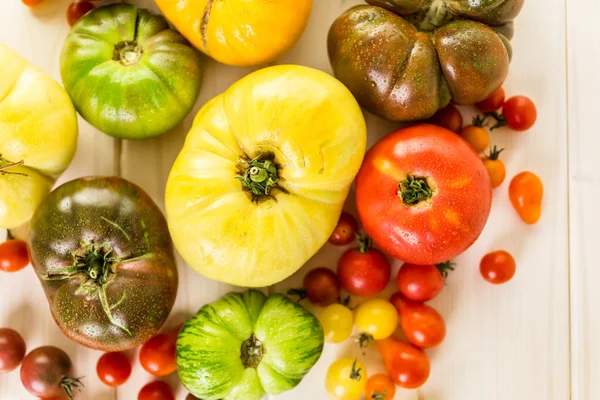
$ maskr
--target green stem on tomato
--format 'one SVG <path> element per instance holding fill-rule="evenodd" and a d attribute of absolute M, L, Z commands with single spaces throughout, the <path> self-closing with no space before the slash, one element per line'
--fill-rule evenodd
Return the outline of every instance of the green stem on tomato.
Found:
<path fill-rule="evenodd" d="M 407 179 L 399 183 L 398 188 L 398 194 L 402 199 L 403 203 L 407 205 L 415 205 L 432 197 L 433 193 L 425 177 L 417 177 L 407 172 Z"/>
<path fill-rule="evenodd" d="M 238 176 L 235 178 L 240 181 L 244 189 L 251 193 L 253 202 L 258 202 L 269 198 L 273 198 L 272 192 L 278 190 L 285 191 L 279 184 L 279 167 L 275 162 L 273 153 L 266 153 L 258 156 L 251 160 L 241 159 L 238 165 Z"/>
<path fill-rule="evenodd" d="M 503 148 L 499 150 L 498 150 L 496 145 L 494 145 L 493 148 L 491 146 L 489 155 L 485 155 L 487 159 L 492 160 L 497 160 L 499 157 L 500 153 L 506 149 Z"/>
<path fill-rule="evenodd" d="M 366 233 L 363 237 L 360 233 L 356 233 L 356 239 L 358 243 L 358 251 L 362 254 L 368 253 L 372 248 L 373 244 L 373 241 Z"/>
<path fill-rule="evenodd" d="M 454 266 L 455 264 L 451 261 L 445 261 L 447 262 L 440 263 L 435 265 L 444 280 L 445 282 L 450 272 L 450 271 L 454 271 Z"/>
<path fill-rule="evenodd" d="M 80 390 L 84 386 L 81 380 L 83 377 L 78 378 L 64 377 L 61 381 L 60 386 L 65 392 L 67 396 L 70 400 L 73 400 L 74 396 L 74 390 Z"/>

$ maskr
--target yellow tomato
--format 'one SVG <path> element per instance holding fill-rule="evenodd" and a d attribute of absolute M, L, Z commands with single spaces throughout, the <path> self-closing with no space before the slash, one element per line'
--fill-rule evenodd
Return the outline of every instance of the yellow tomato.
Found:
<path fill-rule="evenodd" d="M 331 398 L 339 400 L 356 400 L 364 394 L 367 382 L 367 371 L 364 365 L 359 361 L 350 357 L 344 357 L 334 362 L 329 368 L 326 377 L 326 389 Z"/>
<path fill-rule="evenodd" d="M 358 330 L 363 334 L 369 335 L 375 340 L 382 340 L 392 335 L 396 329 L 398 324 L 398 313 L 395 307 L 389 301 L 382 299 L 372 299 L 362 304 L 357 308 L 355 318 L 355 324 Z"/>
<path fill-rule="evenodd" d="M 323 309 L 318 315 L 318 319 L 322 326 L 324 331 L 326 341 L 332 343 L 341 343 L 350 337 L 353 327 L 353 312 L 347 307 L 340 304 L 331 304 Z"/>
<path fill-rule="evenodd" d="M 170 230 L 177 249 L 190 266 L 212 279 L 240 286 L 253 287 L 267 286 L 283 280 L 297 270 L 324 245 L 335 228 L 351 184 L 363 160 L 366 144 L 366 127 L 361 110 L 351 94 L 340 82 L 326 73 L 305 67 L 288 65 L 262 69 L 238 81 L 223 94 L 208 102 L 197 115 L 186 142 L 171 171 L 166 190 L 166 208 Z"/>
<path fill-rule="evenodd" d="M 292 47 L 300 37 L 306 26 L 312 9 L 312 0 L 177 0 L 155 0 L 158 6 L 170 22 L 196 47 L 219 62 L 239 66 L 252 66 L 264 64 L 275 60 Z"/>
<path fill-rule="evenodd" d="M 75 110 L 67 94 L 58 83 L 32 65 L 11 49 L 0 43 L 0 228 L 14 228 L 28 221 L 41 201 L 50 190 L 55 178 L 66 169 L 75 153 L 77 138 L 77 119 Z"/>

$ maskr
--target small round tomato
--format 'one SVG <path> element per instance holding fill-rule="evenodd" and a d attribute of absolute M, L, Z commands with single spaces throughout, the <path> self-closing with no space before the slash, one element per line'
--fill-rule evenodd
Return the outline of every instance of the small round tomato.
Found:
<path fill-rule="evenodd" d="M 396 308 L 400 316 L 400 323 L 403 331 L 407 339 L 413 344 L 421 348 L 429 348 L 437 346 L 442 342 L 446 334 L 446 330 L 445 323 L 442 316 L 434 309 L 426 304 L 406 301 L 399 292 L 392 296 L 390 301 Z"/>
<path fill-rule="evenodd" d="M 475 117 L 473 124 L 465 127 L 461 130 L 460 135 L 478 154 L 484 151 L 489 145 L 490 140 L 488 131 L 483 125 L 483 120 L 479 117 Z"/>
<path fill-rule="evenodd" d="M 421 350 L 412 345 L 394 337 L 389 338 L 375 342 L 379 352 L 382 356 L 389 376 L 395 384 L 403 388 L 410 389 L 415 389 L 423 385 L 428 379 L 430 372 L 430 364 L 426 354 Z"/>
<path fill-rule="evenodd" d="M 15 239 L 11 239 L 0 244 L 0 270 L 7 272 L 14 272 L 24 269 L 29 263 L 29 259 L 26 241 Z"/>
<path fill-rule="evenodd" d="M 355 238 L 356 234 L 358 230 L 358 223 L 356 219 L 351 213 L 343 212 L 334 231 L 329 239 L 329 243 L 340 246 L 350 244 Z"/>
<path fill-rule="evenodd" d="M 372 240 L 368 236 L 358 239 L 358 248 L 349 250 L 344 253 L 338 262 L 337 273 L 340 282 L 343 288 L 347 290 L 350 294 L 358 296 L 372 296 L 377 294 L 383 290 L 387 285 L 389 281 L 391 273 L 391 267 L 388 259 L 380 250 L 372 248 Z"/>
<path fill-rule="evenodd" d="M 366 396 L 368 400 L 393 400 L 395 395 L 396 390 L 396 386 L 387 375 L 383 374 L 375 374 L 368 379 L 366 387 Z"/>
<path fill-rule="evenodd" d="M 514 130 L 519 131 L 524 131 L 530 129 L 535 124 L 537 117 L 537 112 L 536 107 L 532 100 L 525 96 L 514 96 L 505 101 L 503 105 L 503 115 L 506 120 L 507 125 Z"/>
<path fill-rule="evenodd" d="M 356 400 L 362 396 L 365 390 L 367 382 L 367 371 L 364 365 L 356 359 L 349 357 L 344 357 L 334 362 L 328 369 L 326 377 L 326 389 L 328 393 L 333 399 L 344 400 Z"/>
<path fill-rule="evenodd" d="M 541 218 L 541 205 L 544 191 L 542 182 L 538 176 L 531 172 L 521 172 L 514 177 L 511 182 L 509 188 L 509 196 L 513 206 L 523 221 L 529 224 L 535 224 Z"/>
<path fill-rule="evenodd" d="M 449 272 L 454 269 L 452 262 L 446 262 L 435 265 L 418 265 L 406 263 L 400 268 L 397 278 L 397 284 L 400 291 L 407 299 L 416 302 L 425 302 L 433 299 L 441 292 L 444 286 L 444 282 Z"/>
<path fill-rule="evenodd" d="M 114 387 L 120 386 L 126 382 L 130 376 L 132 369 L 130 360 L 123 352 L 110 352 L 102 355 L 98 361 L 96 370 L 98 376 L 102 382 L 109 386 Z"/>
<path fill-rule="evenodd" d="M 439 110 L 430 120 L 431 123 L 445 128 L 450 130 L 456 133 L 460 133 L 463 126 L 463 119 L 461 114 L 459 110 L 453 105 L 449 105 L 444 108 Z"/>
<path fill-rule="evenodd" d="M 476 107 L 481 111 L 485 113 L 492 112 L 499 110 L 503 105 L 505 98 L 505 90 L 501 87 L 494 92 L 486 99 L 482 101 L 475 104 Z"/>
<path fill-rule="evenodd" d="M 29 7 L 34 7 L 38 5 L 39 4 L 45 0 L 22 0 L 22 3 Z"/>
<path fill-rule="evenodd" d="M 498 150 L 496 145 L 490 150 L 490 154 L 482 158 L 482 161 L 489 175 L 492 188 L 497 188 L 504 182 L 506 174 L 506 170 L 503 161 L 499 159 L 499 155 L 504 149 Z"/>
<path fill-rule="evenodd" d="M 8 328 L 0 328 L 0 373 L 7 373 L 17 368 L 25 357 L 26 347 L 25 341 L 19 333 L 12 329 Z"/>
<path fill-rule="evenodd" d="M 67 395 L 72 399 L 75 392 L 81 389 L 83 385 L 80 378 L 71 377 L 72 363 L 69 357 L 64 351 L 53 346 L 42 346 L 31 351 L 23 360 L 20 371 L 20 375 L 21 381 L 26 390 L 33 396 L 41 397 L 45 399 Z"/>
<path fill-rule="evenodd" d="M 324 307 L 337 302 L 340 296 L 341 288 L 338 278 L 334 272 L 324 267 L 320 267 L 310 271 L 304 278 L 304 289 L 292 289 L 288 291 L 288 295 L 296 295 L 300 296 L 300 299 L 307 298 L 314 304 L 318 306 Z"/>
<path fill-rule="evenodd" d="M 331 304 L 323 309 L 318 315 L 318 319 L 323 328 L 326 342 L 339 343 L 344 341 L 350 337 L 353 327 L 353 312 L 347 307 L 340 304 Z"/>
<path fill-rule="evenodd" d="M 466 142 L 449 130 L 433 125 L 421 124 L 401 129 L 386 136 L 372 147 L 367 154 L 356 180 L 356 201 L 360 219 L 367 233 L 382 250 L 397 259 L 419 265 L 438 264 L 454 258 L 462 253 L 475 242 L 481 233 L 489 215 L 491 206 L 491 186 L 489 177 L 480 159 Z"/>
<path fill-rule="evenodd" d="M 77 0 L 70 4 L 67 9 L 67 20 L 70 26 L 72 26 L 82 17 L 90 11 L 94 9 L 95 7 L 91 2 L 83 0 Z"/>
<path fill-rule="evenodd" d="M 398 324 L 398 314 L 396 308 L 389 301 L 382 299 L 371 299 L 360 305 L 355 312 L 355 325 L 361 334 L 361 347 L 367 344 L 370 339 L 379 340 L 384 339 L 392 335 L 396 329 Z"/>
<path fill-rule="evenodd" d="M 500 250 L 489 253 L 483 257 L 480 263 L 480 272 L 484 279 L 493 284 L 502 284 L 512 279 L 516 271 L 516 263 L 512 255 L 504 250 Z"/>
<path fill-rule="evenodd" d="M 166 382 L 160 381 L 155 381 L 147 384 L 141 389 L 138 395 L 138 400 L 175 400 L 175 398 L 172 389 Z"/>
<path fill-rule="evenodd" d="M 177 370 L 176 357 L 176 343 L 180 329 L 180 327 L 169 331 L 155 335 L 142 346 L 139 355 L 140 365 L 150 374 L 156 376 L 165 376 L 170 374 Z"/>

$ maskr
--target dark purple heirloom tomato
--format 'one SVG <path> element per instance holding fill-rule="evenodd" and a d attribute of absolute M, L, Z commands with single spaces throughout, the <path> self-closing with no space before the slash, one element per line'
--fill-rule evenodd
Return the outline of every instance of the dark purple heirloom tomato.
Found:
<path fill-rule="evenodd" d="M 25 342 L 19 333 L 12 329 L 8 328 L 0 328 L 0 373 L 6 373 L 11 371 L 18 367 L 25 355 L 26 350 L 26 346 Z"/>
<path fill-rule="evenodd" d="M 68 355 L 62 350 L 52 346 L 44 346 L 35 349 L 28 354 L 23 361 L 20 372 L 20 377 L 23 384 L 27 391 L 34 396 L 40 397 L 46 399 L 57 397 L 62 398 L 66 395 L 69 399 L 73 399 L 75 393 L 82 385 L 80 379 L 71 377 L 72 369 L 72 363 Z"/>
<path fill-rule="evenodd" d="M 178 284 L 178 275 L 167 225 L 162 213 L 147 194 L 136 185 L 118 177 L 91 177 L 73 180 L 52 191 L 38 208 L 31 222 L 29 241 L 31 261 L 45 291 L 53 317 L 65 335 L 84 346 L 104 351 L 119 351 L 139 346 L 155 335 L 166 319 L 174 303 Z"/>

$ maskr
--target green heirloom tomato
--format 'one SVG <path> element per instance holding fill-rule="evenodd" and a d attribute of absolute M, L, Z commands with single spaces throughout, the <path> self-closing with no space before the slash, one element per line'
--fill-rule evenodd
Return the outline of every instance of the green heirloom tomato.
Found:
<path fill-rule="evenodd" d="M 488 97 L 505 81 L 512 52 L 509 41 L 513 32 L 513 20 L 521 10 L 525 0 L 366 0 L 371 5 L 357 6 L 347 11 L 334 22 L 329 32 L 328 43 L 329 57 L 336 77 L 348 87 L 363 107 L 376 114 L 391 120 L 404 121 L 424 120 L 452 101 L 458 104 L 474 104 Z"/>
<path fill-rule="evenodd" d="M 207 400 L 259 400 L 266 394 L 280 394 L 297 386 L 319 358 L 323 350 L 324 338 L 323 330 L 315 317 L 300 305 L 279 294 L 268 297 L 256 290 L 249 290 L 243 293 L 230 293 L 219 300 L 205 306 L 182 327 L 177 343 L 177 361 L 179 377 L 184 385 L 194 396 Z"/>
<path fill-rule="evenodd" d="M 87 347 L 104 351 L 120 351 L 141 345 L 155 334 L 166 319 L 174 303 L 178 284 L 178 274 L 165 218 L 147 194 L 135 185 L 121 178 L 92 177 L 77 179 L 64 184 L 49 194 L 36 211 L 31 221 L 29 243 L 31 261 L 46 294 L 52 314 L 59 327 L 67 337 Z"/>
<path fill-rule="evenodd" d="M 65 42 L 61 56 L 61 74 L 63 83 L 77 110 L 87 121 L 100 130 L 112 136 L 127 139 L 145 139 L 163 134 L 181 122 L 191 110 L 200 91 L 202 76 L 201 55 L 178 33 L 170 28 L 164 18 L 130 4 L 117 3 L 95 9 L 79 20 L 72 28 Z"/>

